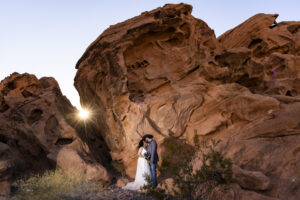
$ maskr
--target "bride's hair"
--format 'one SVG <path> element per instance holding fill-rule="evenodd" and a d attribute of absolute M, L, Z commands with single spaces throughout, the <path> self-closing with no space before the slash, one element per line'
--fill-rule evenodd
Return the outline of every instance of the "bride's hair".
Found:
<path fill-rule="evenodd" d="M 141 139 L 138 145 L 138 150 L 141 146 L 142 148 L 144 143 L 143 139 Z"/>

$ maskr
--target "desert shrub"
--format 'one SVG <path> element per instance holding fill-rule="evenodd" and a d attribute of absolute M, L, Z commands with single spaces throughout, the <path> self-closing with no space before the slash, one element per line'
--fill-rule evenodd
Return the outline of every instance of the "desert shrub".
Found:
<path fill-rule="evenodd" d="M 126 174 L 125 168 L 122 162 L 114 160 L 111 162 L 112 167 L 119 173 L 122 175 L 120 176 L 125 176 Z"/>
<path fill-rule="evenodd" d="M 97 183 L 93 183 L 89 181 L 83 176 L 70 172 L 66 173 L 61 170 L 57 170 L 53 171 L 48 171 L 41 175 L 35 175 L 25 180 L 18 180 L 16 183 L 17 188 L 17 192 L 12 199 L 19 200 L 53 200 L 76 199 L 80 199 L 80 196 L 84 196 L 84 194 L 89 193 L 97 189 Z"/>
<path fill-rule="evenodd" d="M 219 152 L 214 149 L 219 142 L 214 140 L 200 142 L 197 136 L 193 139 L 195 144 L 191 150 L 190 146 L 181 141 L 182 143 L 178 145 L 178 141 L 174 143 L 175 138 L 168 140 L 172 143 L 166 143 L 166 148 L 168 148 L 168 152 L 163 158 L 162 164 L 158 167 L 161 177 L 172 177 L 173 181 L 170 189 L 164 181 L 161 182 L 165 189 L 153 188 L 151 185 L 151 177 L 147 179 L 148 185 L 144 187 L 147 194 L 157 197 L 159 199 L 164 199 L 167 197 L 166 192 L 173 195 L 168 197 L 168 199 L 200 200 L 205 199 L 209 199 L 209 196 L 213 188 L 223 184 L 228 184 L 233 182 L 232 175 L 232 163 L 230 159 L 226 158 Z M 200 169 L 193 169 L 193 161 L 196 157 L 200 158 Z"/>
<path fill-rule="evenodd" d="M 215 150 L 215 147 L 219 142 L 212 140 L 208 141 L 203 141 L 200 145 L 199 141 L 195 141 L 196 152 L 200 152 L 201 157 L 200 162 L 200 169 L 193 170 L 193 164 L 192 160 L 188 159 L 184 159 L 182 163 L 179 165 L 180 167 L 176 174 L 174 174 L 174 180 L 172 190 L 176 197 L 180 199 L 193 200 L 209 199 L 210 191 L 215 187 L 222 184 L 228 184 L 233 181 L 232 174 L 232 163 L 230 159 L 226 158 L 219 152 Z M 193 157 L 196 155 L 195 153 Z"/>
<path fill-rule="evenodd" d="M 158 188 L 154 188 L 152 184 L 152 177 L 148 175 L 145 175 L 145 177 L 147 184 L 141 189 L 144 190 L 147 195 L 150 196 L 154 197 L 159 200 L 164 200 L 167 195 L 166 196 L 166 191 L 163 189 Z"/>
<path fill-rule="evenodd" d="M 192 146 L 186 143 L 186 141 L 184 140 L 172 137 L 170 137 L 166 139 L 162 145 L 163 149 L 164 148 L 162 161 L 161 165 L 157 167 L 158 170 L 160 174 L 160 178 L 166 178 L 171 177 L 175 174 L 177 174 L 180 167 L 185 161 L 191 161 L 193 157 L 195 152 L 195 148 Z"/>

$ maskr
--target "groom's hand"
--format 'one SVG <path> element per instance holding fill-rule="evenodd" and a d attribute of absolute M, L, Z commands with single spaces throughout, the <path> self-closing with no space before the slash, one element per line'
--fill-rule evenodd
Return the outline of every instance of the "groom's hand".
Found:
<path fill-rule="evenodd" d="M 150 160 L 150 163 L 153 163 L 153 160 Z"/>

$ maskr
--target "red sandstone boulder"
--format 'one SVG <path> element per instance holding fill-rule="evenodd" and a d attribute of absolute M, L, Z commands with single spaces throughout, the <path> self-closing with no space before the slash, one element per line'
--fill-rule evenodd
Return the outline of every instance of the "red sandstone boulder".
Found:
<path fill-rule="evenodd" d="M 226 78 L 226 82 L 237 82 L 249 88 L 253 92 L 272 94 L 278 94 L 292 96 L 299 96 L 300 71 L 299 67 L 300 63 L 300 22 L 290 21 L 292 22 L 282 22 L 278 23 L 274 20 L 279 16 L 276 14 L 272 15 L 264 14 L 257 14 L 236 27 L 228 31 L 219 37 L 218 40 L 225 49 L 223 53 L 217 55 L 216 59 L 220 66 L 229 67 L 229 72 Z"/>
<path fill-rule="evenodd" d="M 226 32 L 218 37 L 219 42 L 227 49 L 241 47 L 246 47 L 252 50 L 252 55 L 255 57 L 261 57 L 268 56 L 275 52 L 286 54 L 291 54 L 296 56 L 300 56 L 300 22 L 282 22 L 278 23 L 275 21 L 279 14 L 265 14 L 261 13 L 254 16 L 250 18 L 238 26 Z"/>
<path fill-rule="evenodd" d="M 237 27 L 225 33 L 217 39 L 207 24 L 191 15 L 191 6 L 184 4 L 169 4 L 149 12 L 145 12 L 136 17 L 112 26 L 103 32 L 87 49 L 76 65 L 78 70 L 75 79 L 75 85 L 80 95 L 82 105 L 94 111 L 94 126 L 102 135 L 113 159 L 123 162 L 128 175 L 134 178 L 137 158 L 136 145 L 144 134 L 153 134 L 158 144 L 158 152 L 162 161 L 163 157 L 161 145 L 170 137 L 182 139 L 193 145 L 193 139 L 198 136 L 200 140 L 211 139 L 221 139 L 218 150 L 245 170 L 259 173 L 241 173 L 248 178 L 261 183 L 251 187 L 241 180 L 240 185 L 254 191 L 248 191 L 237 188 L 235 199 L 289 199 L 296 200 L 300 193 L 299 171 L 300 163 L 298 157 L 299 147 L 299 80 L 300 76 L 299 59 L 299 22 L 287 22 L 275 23 L 276 15 L 258 14 Z"/>
<path fill-rule="evenodd" d="M 202 21 L 191 16 L 191 6 L 183 4 L 167 5 L 124 22 L 110 27 L 89 47 L 76 66 L 78 70 L 75 80 L 75 85 L 80 95 L 83 106 L 91 108 L 96 114 L 95 125 L 102 133 L 114 159 L 123 161 L 129 175 L 134 177 L 136 164 L 136 144 L 143 134 L 148 133 L 154 134 L 160 144 L 167 135 L 183 136 L 190 116 L 203 102 L 203 96 L 197 91 L 205 89 L 197 77 L 200 66 L 207 64 L 219 47 L 213 31 Z M 195 86 L 184 84 L 194 78 Z"/>
<path fill-rule="evenodd" d="M 25 176 L 32 173 L 40 172 L 57 167 L 68 170 L 66 166 L 73 165 L 79 167 L 78 174 L 85 173 L 91 178 L 110 182 L 110 177 L 107 172 L 98 161 L 102 159 L 93 156 L 87 143 L 81 139 L 80 125 L 77 129 L 73 123 L 75 121 L 77 111 L 62 94 L 56 81 L 52 78 L 45 77 L 38 80 L 34 75 L 15 73 L 0 82 L 0 172 L 1 194 L 5 193 L 9 193 L 9 188 L 8 183 L 16 178 Z M 64 151 L 72 151 L 64 161 L 63 163 L 56 161 Z M 99 150 L 99 157 L 103 154 Z"/>

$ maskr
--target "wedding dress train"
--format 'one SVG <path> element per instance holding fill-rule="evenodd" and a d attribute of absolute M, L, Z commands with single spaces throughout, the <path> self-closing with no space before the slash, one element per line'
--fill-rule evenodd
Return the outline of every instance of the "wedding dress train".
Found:
<path fill-rule="evenodd" d="M 138 190 L 143 186 L 147 184 L 147 182 L 145 178 L 146 175 L 151 176 L 151 174 L 150 167 L 148 162 L 145 158 L 141 157 L 138 158 L 136 174 L 134 182 L 131 182 L 126 185 L 127 186 L 122 187 L 123 189 L 132 190 Z M 141 155 L 145 155 L 146 152 L 145 148 L 142 148 Z"/>

